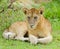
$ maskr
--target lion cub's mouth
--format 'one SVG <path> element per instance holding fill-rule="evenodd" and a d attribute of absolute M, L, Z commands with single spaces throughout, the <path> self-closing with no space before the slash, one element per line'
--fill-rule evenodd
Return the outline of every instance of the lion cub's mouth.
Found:
<path fill-rule="evenodd" d="M 34 25 L 29 25 L 30 30 L 31 29 L 35 29 L 36 26 Z"/>
<path fill-rule="evenodd" d="M 30 25 L 31 28 L 35 28 L 34 27 L 33 23 L 32 25 Z"/>

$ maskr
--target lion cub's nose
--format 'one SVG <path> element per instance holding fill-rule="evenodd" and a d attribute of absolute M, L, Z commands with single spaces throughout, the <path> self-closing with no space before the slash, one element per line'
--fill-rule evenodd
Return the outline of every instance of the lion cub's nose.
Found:
<path fill-rule="evenodd" d="M 31 26 L 32 29 L 34 25 L 33 24 L 29 25 Z"/>

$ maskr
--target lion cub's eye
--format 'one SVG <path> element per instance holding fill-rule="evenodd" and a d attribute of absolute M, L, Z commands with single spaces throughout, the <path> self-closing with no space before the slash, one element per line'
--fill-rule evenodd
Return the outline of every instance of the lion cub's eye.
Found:
<path fill-rule="evenodd" d="M 37 16 L 35 16 L 34 19 L 37 19 Z"/>
<path fill-rule="evenodd" d="M 27 18 L 30 19 L 29 15 Z"/>

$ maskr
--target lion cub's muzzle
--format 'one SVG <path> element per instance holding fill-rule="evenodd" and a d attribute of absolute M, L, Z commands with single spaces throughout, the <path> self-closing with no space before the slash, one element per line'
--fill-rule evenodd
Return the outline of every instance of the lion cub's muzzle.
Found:
<path fill-rule="evenodd" d="M 29 26 L 32 28 L 35 26 L 32 24 Z"/>

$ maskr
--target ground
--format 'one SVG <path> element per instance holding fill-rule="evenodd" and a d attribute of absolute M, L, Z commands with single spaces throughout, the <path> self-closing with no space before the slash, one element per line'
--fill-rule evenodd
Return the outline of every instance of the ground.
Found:
<path fill-rule="evenodd" d="M 2 7 L 4 7 L 4 12 L 0 13 L 0 49 L 60 49 L 60 7 L 59 0 L 57 1 L 53 1 L 52 3 L 46 4 L 41 4 L 44 5 L 46 10 L 45 11 L 44 15 L 48 20 L 49 18 L 50 23 L 51 21 L 52 27 L 52 31 L 53 41 L 51 43 L 47 44 L 40 44 L 40 43 L 36 45 L 33 45 L 28 42 L 24 42 L 16 40 L 9 40 L 11 39 L 7 40 L 2 37 L 2 32 L 3 34 L 4 29 L 8 28 L 13 22 L 20 21 L 24 20 L 25 19 L 24 15 L 25 16 L 21 10 L 20 9 L 16 11 L 12 10 L 13 9 L 9 9 L 5 8 L 8 7 L 5 5 L 8 5 L 4 3 L 6 3 L 6 0 L 3 1 L 1 0 L 2 1 L 0 5 L 0 12 L 2 9 Z M 39 8 L 40 4 L 39 6 L 36 7 L 38 8 Z M 37 6 L 33 6 L 35 7 Z M 5 6 L 3 6 L 3 5 L 4 5 Z"/>

